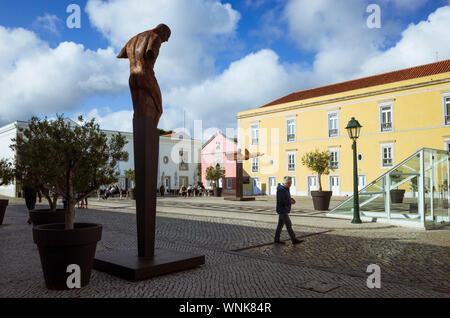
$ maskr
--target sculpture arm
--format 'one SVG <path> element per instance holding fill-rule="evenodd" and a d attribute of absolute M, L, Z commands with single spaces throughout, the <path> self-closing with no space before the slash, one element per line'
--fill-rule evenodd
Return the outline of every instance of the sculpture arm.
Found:
<path fill-rule="evenodd" d="M 117 58 L 128 58 L 127 50 L 128 44 L 127 42 L 127 45 L 124 46 L 118 55 Z"/>

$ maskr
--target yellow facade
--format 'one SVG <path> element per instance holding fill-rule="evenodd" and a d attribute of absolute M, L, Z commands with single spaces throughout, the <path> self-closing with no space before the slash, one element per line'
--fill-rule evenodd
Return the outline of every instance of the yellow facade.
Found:
<path fill-rule="evenodd" d="M 450 141 L 450 129 L 445 116 L 449 115 L 445 105 L 450 97 L 450 72 L 408 80 L 283 104 L 244 111 L 238 114 L 239 138 L 240 147 L 249 149 L 252 153 L 259 152 L 265 154 L 259 158 L 258 172 L 252 172 L 251 160 L 244 162 L 244 171 L 253 178 L 259 178 L 262 193 L 271 194 L 268 185 L 269 177 L 276 177 L 276 183 L 280 183 L 283 177 L 288 175 L 296 177 L 296 195 L 308 195 L 308 177 L 315 174 L 301 164 L 301 157 L 307 152 L 315 150 L 339 149 L 339 168 L 329 174 L 339 177 L 339 184 L 335 189 L 337 195 L 351 195 L 353 191 L 353 153 L 351 147 L 352 142 L 349 138 L 345 128 L 352 117 L 356 118 L 363 127 L 358 141 L 358 153 L 362 155 L 362 160 L 358 162 L 358 175 L 365 176 L 366 185 L 414 153 L 417 149 L 425 147 L 448 150 L 447 146 Z M 381 131 L 381 106 L 391 105 L 392 131 Z M 334 111 L 338 113 L 338 136 L 329 138 L 328 113 Z M 392 167 L 382 167 L 382 145 L 392 146 Z M 295 118 L 295 140 L 287 143 L 287 121 L 291 118 Z M 251 145 L 251 124 L 259 124 L 259 138 L 258 145 Z M 295 172 L 288 171 L 287 152 L 295 153 Z M 331 190 L 329 176 L 322 176 L 323 190 Z M 249 194 L 253 192 L 252 184 L 244 186 L 244 193 Z"/>

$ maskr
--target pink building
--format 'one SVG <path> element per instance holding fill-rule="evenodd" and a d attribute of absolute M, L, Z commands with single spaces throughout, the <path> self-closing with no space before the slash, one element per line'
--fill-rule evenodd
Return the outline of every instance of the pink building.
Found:
<path fill-rule="evenodd" d="M 237 143 L 237 139 L 232 139 L 228 138 L 220 132 L 218 132 L 210 138 L 203 146 L 201 152 L 201 159 L 202 181 L 206 188 L 211 188 L 212 186 L 210 181 L 206 180 L 206 169 L 211 166 L 215 166 L 218 164 L 225 169 L 225 179 L 219 181 L 219 187 L 223 188 L 223 194 L 230 194 L 234 195 L 236 190 L 236 162 L 226 158 L 226 153 L 234 153 L 238 150 Z"/>

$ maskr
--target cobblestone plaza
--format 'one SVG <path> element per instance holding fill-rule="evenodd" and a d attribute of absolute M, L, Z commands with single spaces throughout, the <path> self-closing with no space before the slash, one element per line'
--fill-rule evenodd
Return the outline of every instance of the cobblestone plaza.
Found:
<path fill-rule="evenodd" d="M 283 231 L 282 238 L 287 243 L 281 246 L 272 244 L 277 219 L 272 198 L 259 198 L 254 202 L 231 202 L 213 198 L 158 198 L 156 237 L 156 247 L 202 254 L 206 256 L 206 264 L 200 267 L 135 283 L 126 281 L 95 270 L 88 286 L 68 291 L 49 291 L 45 287 L 38 251 L 32 239 L 31 225 L 26 224 L 28 214 L 22 199 L 12 199 L 6 213 L 4 224 L 0 228 L 0 287 L 0 297 L 177 297 L 194 298 L 199 297 L 248 298 L 261 297 L 274 298 L 285 297 L 289 298 L 304 297 L 310 298 L 333 297 L 450 297 L 450 232 L 448 228 L 430 231 L 403 228 L 374 223 L 353 225 L 347 220 L 325 218 L 325 213 L 314 211 L 309 198 L 299 199 L 291 215 L 295 232 L 304 242 L 295 246 L 289 242 L 287 232 Z M 136 226 L 134 201 L 125 200 L 104 200 L 91 199 L 87 210 L 77 210 L 76 221 L 103 224 L 103 235 L 96 252 L 126 250 L 136 247 Z M 369 264 L 378 264 L 381 269 L 381 288 L 368 289 L 366 282 L 369 275 L 366 271 Z M 339 198 L 332 201 L 332 207 L 343 201 Z"/>

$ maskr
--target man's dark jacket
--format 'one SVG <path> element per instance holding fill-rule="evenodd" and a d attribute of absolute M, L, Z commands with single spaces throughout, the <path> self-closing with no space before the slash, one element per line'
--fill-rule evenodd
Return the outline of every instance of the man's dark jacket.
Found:
<path fill-rule="evenodd" d="M 277 203 L 276 210 L 278 214 L 283 214 L 290 213 L 291 209 L 291 197 L 289 188 L 283 185 L 279 184 L 277 188 Z"/>

